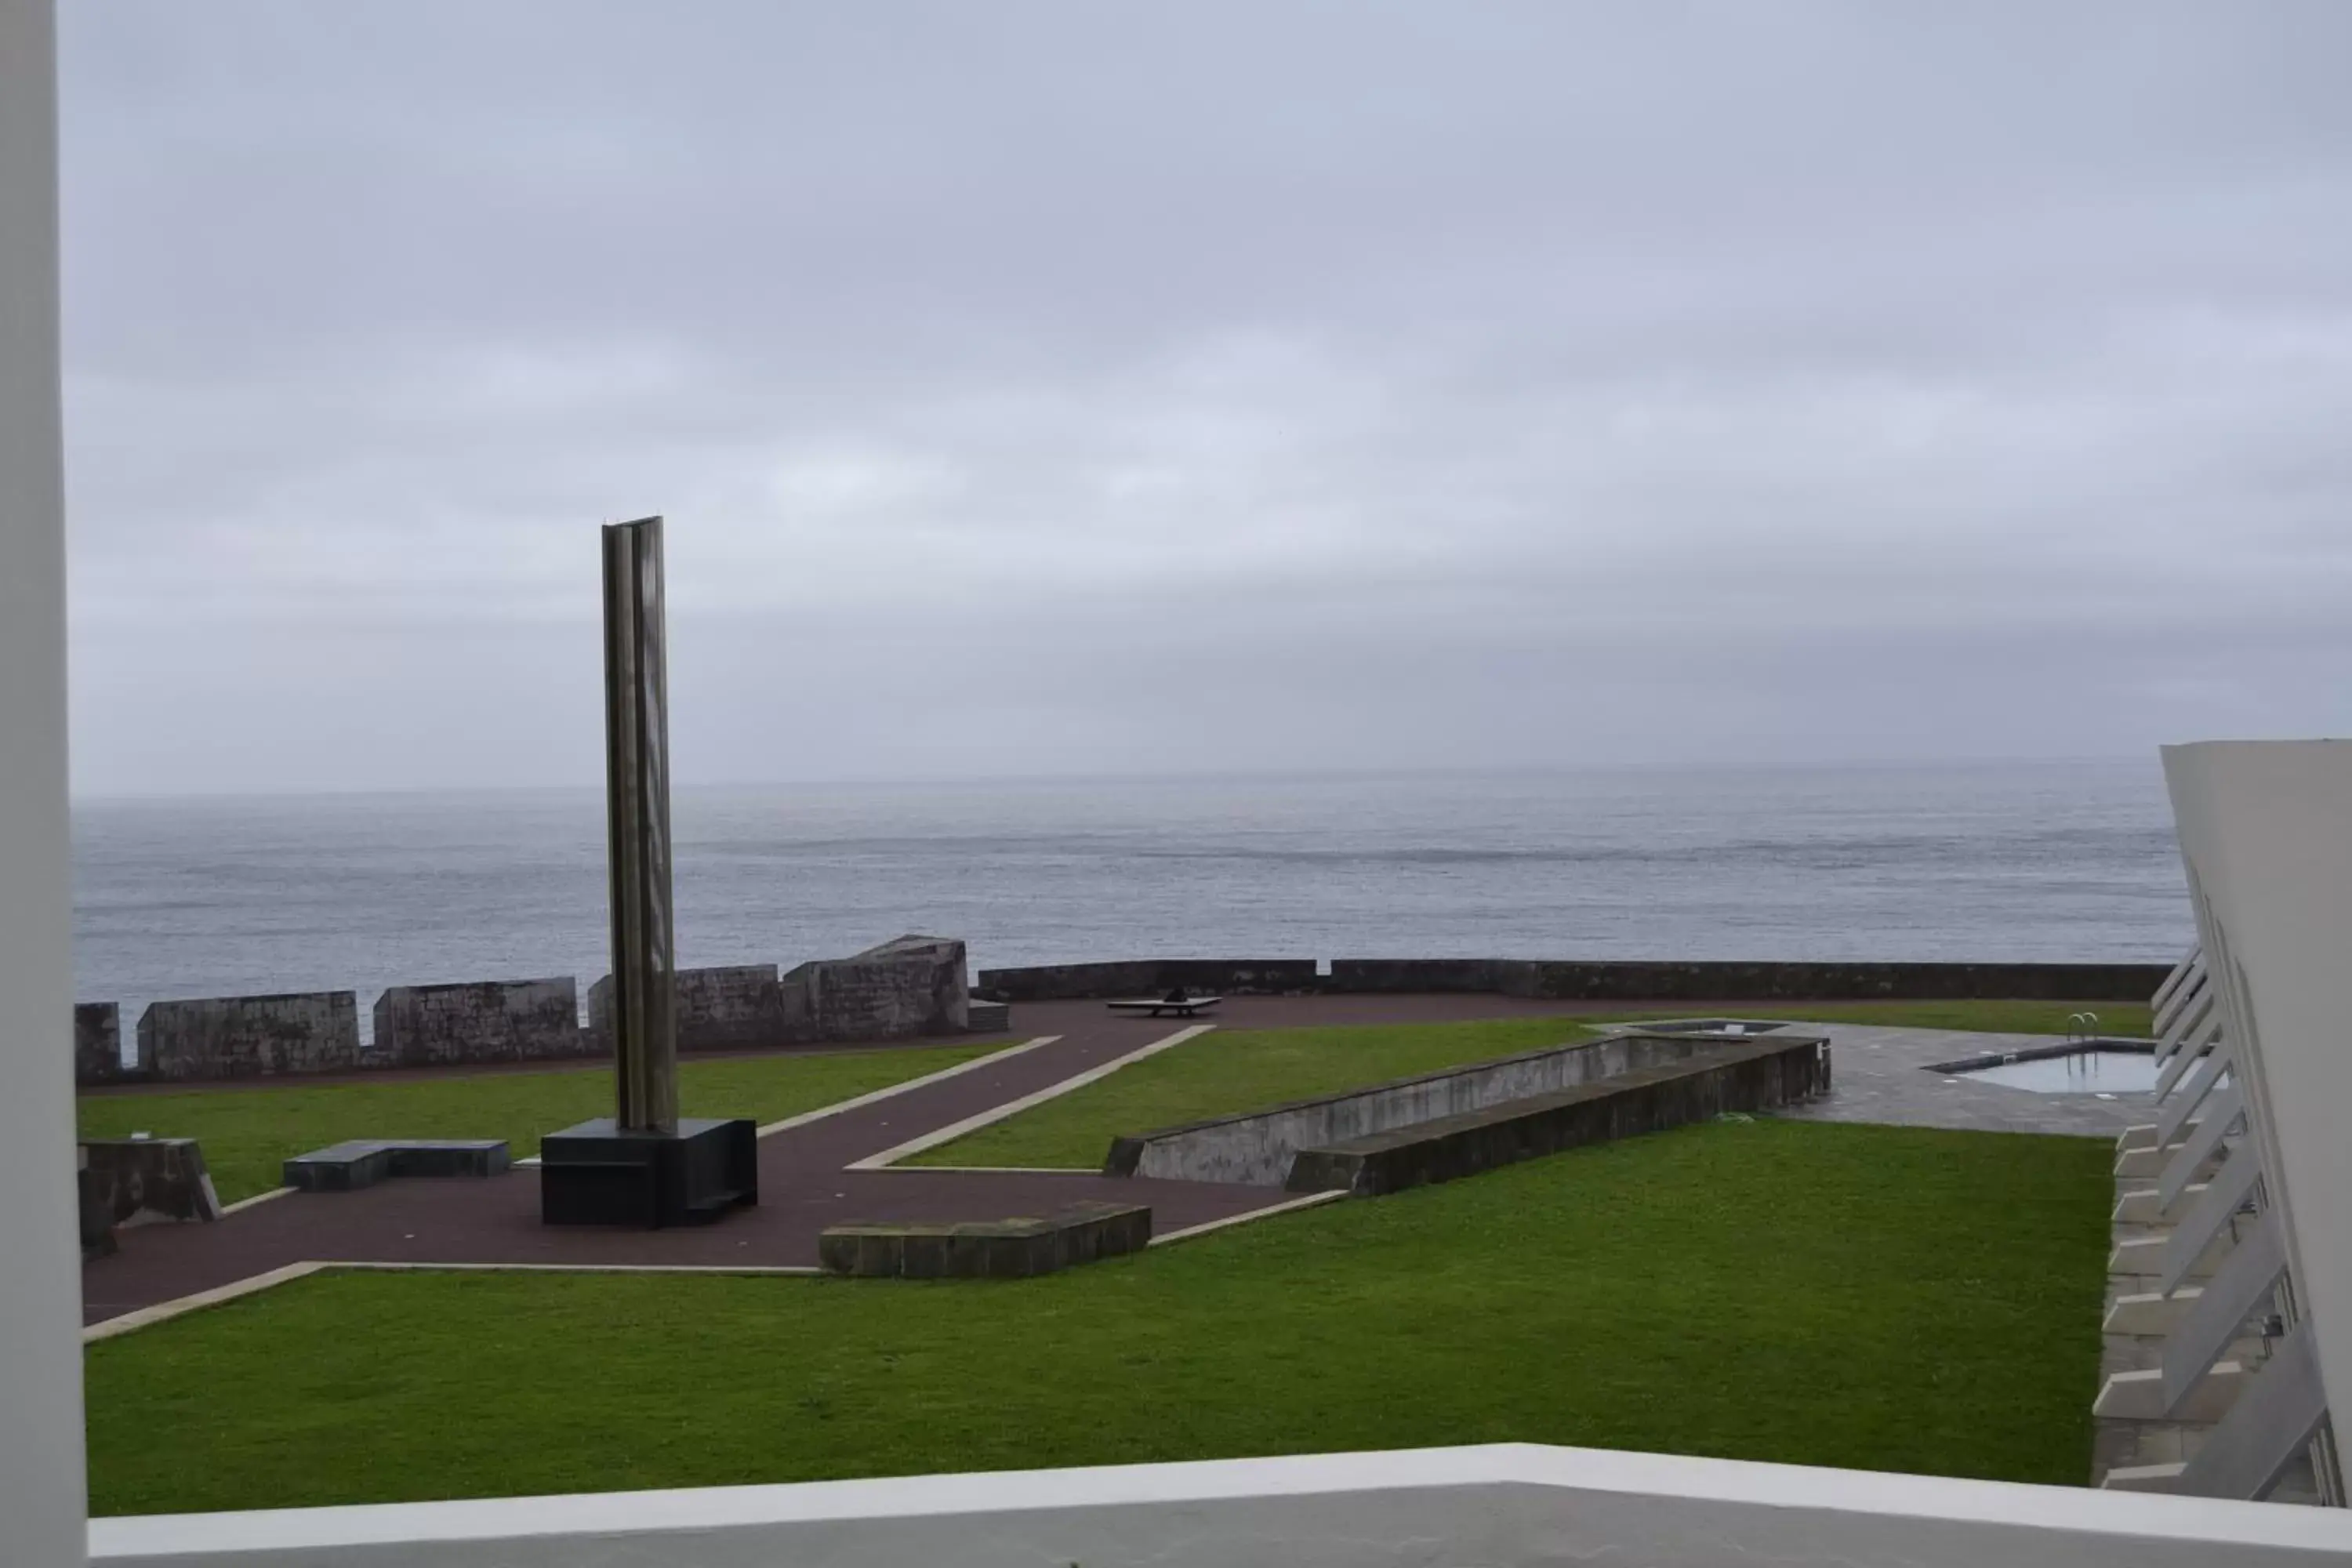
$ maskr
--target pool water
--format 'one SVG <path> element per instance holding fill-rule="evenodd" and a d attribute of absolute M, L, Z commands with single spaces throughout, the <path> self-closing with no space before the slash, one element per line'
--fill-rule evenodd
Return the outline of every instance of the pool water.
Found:
<path fill-rule="evenodd" d="M 1951 1075 L 2042 1093 L 2145 1094 L 2153 1091 L 2160 1068 L 2152 1053 L 2095 1048 L 2063 1055 L 2012 1061 Z"/>

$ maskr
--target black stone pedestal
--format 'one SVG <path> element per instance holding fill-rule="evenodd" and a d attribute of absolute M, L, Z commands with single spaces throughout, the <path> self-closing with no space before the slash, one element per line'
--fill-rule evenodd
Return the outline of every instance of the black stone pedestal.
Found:
<path fill-rule="evenodd" d="M 715 1222 L 732 1207 L 757 1204 L 756 1123 L 750 1119 L 679 1119 L 676 1134 L 621 1130 L 611 1118 L 586 1121 L 542 1138 L 541 1151 L 542 1221 L 551 1225 L 611 1225 L 654 1228 Z"/>

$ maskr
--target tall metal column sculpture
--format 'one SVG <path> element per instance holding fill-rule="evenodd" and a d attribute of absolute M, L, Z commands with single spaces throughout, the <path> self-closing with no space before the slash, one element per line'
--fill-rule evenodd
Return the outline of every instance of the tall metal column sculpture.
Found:
<path fill-rule="evenodd" d="M 631 1131 L 675 1133 L 677 1121 L 662 521 L 658 517 L 603 528 L 603 567 L 610 932 L 618 1125 Z"/>
<path fill-rule="evenodd" d="M 749 1119 L 681 1119 L 677 1102 L 674 931 L 671 879 L 662 521 L 656 517 L 603 529 L 609 906 L 613 969 L 612 1042 L 615 1064 L 615 1114 L 551 1134 L 541 1143 L 542 1219 L 549 1224 L 623 1224 L 653 1226 L 707 1222 L 757 1200 L 756 1123 Z"/>

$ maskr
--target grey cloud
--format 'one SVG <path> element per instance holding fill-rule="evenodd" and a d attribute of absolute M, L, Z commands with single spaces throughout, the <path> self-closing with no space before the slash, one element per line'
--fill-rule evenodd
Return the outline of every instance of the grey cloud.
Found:
<path fill-rule="evenodd" d="M 313 5 L 93 0 L 66 11 L 68 395 L 79 784 L 89 790 L 578 781 L 593 777 L 593 522 L 668 513 L 680 674 L 681 770 L 720 777 L 1573 760 L 1590 751 L 1682 759 L 1727 744 L 1859 756 L 2136 749 L 2193 732 L 2342 730 L 2352 718 L 2352 471 L 2339 436 L 2352 412 L 2352 16 L 2336 5 L 1754 6 Z M 1207 738 L 1172 751 L 1152 737 L 1173 716 Z"/>

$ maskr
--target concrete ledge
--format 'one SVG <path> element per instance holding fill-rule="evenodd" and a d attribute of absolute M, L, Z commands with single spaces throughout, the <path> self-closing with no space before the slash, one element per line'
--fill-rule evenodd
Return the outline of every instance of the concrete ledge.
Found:
<path fill-rule="evenodd" d="M 1012 1027 L 1010 1004 L 974 998 L 968 1002 L 967 1029 L 971 1032 L 989 1033 L 1008 1031 Z"/>
<path fill-rule="evenodd" d="M 2116 1177 L 2152 1181 L 2160 1176 L 2165 1166 L 2185 1143 L 2177 1142 L 2160 1150 L 2151 1142 L 2145 1145 L 2119 1151 L 2112 1172 Z"/>
<path fill-rule="evenodd" d="M 2128 1125 L 2117 1137 L 2116 1143 L 2119 1158 L 2125 1154 L 2157 1150 L 2158 1128 L 2155 1123 Z M 2201 1120 L 2192 1120 L 2183 1124 L 2167 1147 L 2168 1151 L 2178 1148 L 2193 1135 L 2201 1123 Z"/>
<path fill-rule="evenodd" d="M 2170 1205 L 2164 1205 L 2160 1189 L 2153 1187 L 2130 1189 L 2120 1194 L 2111 1215 L 2114 1224 L 2152 1226 L 2168 1224 L 2175 1211 L 2206 1191 L 2206 1184 L 2200 1182 L 2184 1187 Z"/>
<path fill-rule="evenodd" d="M 2133 1292 L 2121 1295 L 2110 1305 L 2102 1324 L 2102 1332 L 2140 1336 L 2161 1336 L 2169 1334 L 2182 1314 L 2203 1294 L 2200 1288 L 2185 1286 L 2169 1297 L 2158 1292 Z"/>
<path fill-rule="evenodd" d="M 2186 1467 L 2181 1461 L 2159 1464 L 2118 1468 L 2108 1472 L 2099 1484 L 2103 1489 L 2165 1494 L 2171 1491 Z"/>
<path fill-rule="evenodd" d="M 2162 1276 L 2169 1235 L 2168 1231 L 2155 1235 L 2121 1240 L 2112 1248 L 2107 1269 L 2111 1277 L 2157 1279 Z M 2191 1268 L 2185 1278 L 2193 1280 L 2209 1279 L 2234 1246 L 2234 1241 L 2226 1231 L 2210 1244 Z"/>
<path fill-rule="evenodd" d="M 1151 1241 L 1151 1211 L 1147 1205 L 1077 1203 L 1047 1217 L 940 1224 L 851 1224 L 826 1228 L 819 1237 L 819 1260 L 827 1272 L 848 1277 L 921 1279 L 962 1278 L 1028 1278 L 1144 1248 Z"/>
<path fill-rule="evenodd" d="M 1213 1118 L 1116 1139 L 1105 1161 L 1105 1174 L 1284 1186 L 1300 1149 L 1321 1147 L 1479 1110 L 1641 1069 L 1681 1062 L 1728 1036 L 1672 1027 L 1644 1027 L 1569 1042 L 1256 1110 Z"/>
<path fill-rule="evenodd" d="M 2220 1421 L 2249 1380 L 2244 1364 L 2236 1359 L 2218 1362 L 2189 1393 L 2179 1410 L 2166 1410 L 2161 1368 L 2110 1373 L 2095 1402 L 2093 1415 L 2102 1419 L 2136 1420 L 2205 1424 Z"/>
<path fill-rule="evenodd" d="M 282 1164 L 281 1179 L 285 1186 L 307 1192 L 356 1191 L 392 1177 L 489 1177 L 509 1169 L 509 1146 L 503 1140 L 425 1140 L 421 1141 L 349 1141 L 286 1160 Z"/>
<path fill-rule="evenodd" d="M 1751 1044 L 1715 1045 L 1682 1061 L 1321 1148 L 1302 1150 L 1294 1160 L 1286 1185 L 1293 1191 L 1345 1189 L 1360 1195 L 1376 1195 L 1472 1174 L 1570 1148 L 1660 1131 L 1723 1114 L 1771 1110 L 1828 1092 L 1831 1068 L 1827 1042 L 1815 1035 L 1775 1035 Z"/>

